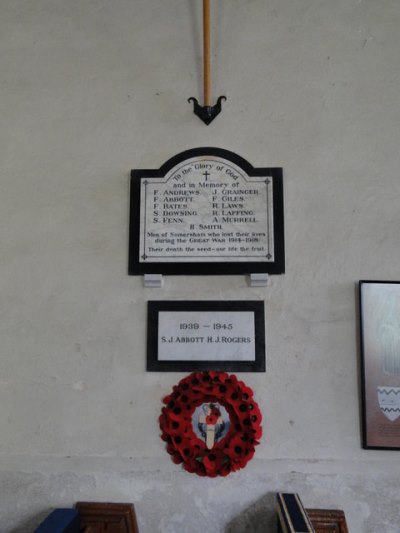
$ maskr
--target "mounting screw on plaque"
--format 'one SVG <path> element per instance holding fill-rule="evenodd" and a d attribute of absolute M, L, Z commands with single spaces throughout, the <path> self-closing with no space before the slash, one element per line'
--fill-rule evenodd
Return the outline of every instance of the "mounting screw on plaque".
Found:
<path fill-rule="evenodd" d="M 221 103 L 226 100 L 226 96 L 220 96 L 217 101 L 217 102 L 214 106 L 204 105 L 206 106 L 201 106 L 196 98 L 192 97 L 188 98 L 188 102 L 193 102 L 194 106 L 194 113 L 207 125 L 209 125 L 217 115 L 221 112 L 222 108 Z"/>

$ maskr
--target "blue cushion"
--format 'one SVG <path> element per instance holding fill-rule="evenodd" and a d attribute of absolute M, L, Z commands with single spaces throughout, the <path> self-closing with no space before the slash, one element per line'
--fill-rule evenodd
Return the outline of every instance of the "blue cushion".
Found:
<path fill-rule="evenodd" d="M 44 520 L 34 532 L 35 533 L 79 533 L 80 529 L 79 520 L 79 511 L 76 509 L 56 509 Z"/>

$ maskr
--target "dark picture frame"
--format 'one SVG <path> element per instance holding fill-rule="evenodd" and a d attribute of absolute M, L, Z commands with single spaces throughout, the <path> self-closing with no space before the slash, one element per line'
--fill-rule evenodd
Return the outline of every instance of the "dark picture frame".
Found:
<path fill-rule="evenodd" d="M 362 413 L 362 446 L 366 449 L 400 450 L 400 282 L 391 281 L 359 280 L 361 373 Z"/>
<path fill-rule="evenodd" d="M 274 167 L 255 168 L 250 163 L 240 156 L 230 151 L 214 147 L 202 147 L 187 150 L 176 155 L 163 164 L 159 169 L 133 169 L 131 173 L 130 196 L 129 245 L 128 275 L 160 274 L 165 275 L 229 275 L 259 273 L 280 274 L 285 273 L 283 174 L 282 168 Z M 271 201 L 271 216 L 273 225 L 271 251 L 274 260 L 257 261 L 249 255 L 237 261 L 230 259 L 225 255 L 211 261 L 210 256 L 204 255 L 198 258 L 193 258 L 189 261 L 184 258 L 185 251 L 181 257 L 176 256 L 168 261 L 158 260 L 154 263 L 146 250 L 141 248 L 141 235 L 147 235 L 146 221 L 150 214 L 146 213 L 146 196 L 147 184 L 162 181 L 172 169 L 179 169 L 194 158 L 208 158 L 206 157 L 223 158 L 227 165 L 232 164 L 239 168 L 249 180 L 249 188 L 252 180 L 256 180 L 267 176 L 268 183 L 267 188 L 274 192 L 267 192 L 268 206 Z M 165 251 L 161 251 L 161 257 L 165 255 Z M 241 229 L 239 222 L 236 229 Z M 268 233 L 268 227 L 264 230 Z"/>
<path fill-rule="evenodd" d="M 235 372 L 265 372 L 265 314 L 263 301 L 148 301 L 147 347 L 147 371 L 176 372 L 184 372 L 209 370 Z M 176 327 L 162 337 L 161 333 L 160 313 L 163 313 L 162 318 L 168 321 L 169 316 L 178 317 L 182 316 L 182 325 L 186 327 L 197 323 L 198 328 L 182 330 L 182 336 L 176 333 Z M 201 344 L 188 342 L 182 346 L 182 353 L 188 353 L 187 359 L 174 359 L 174 347 L 180 348 L 180 344 L 176 344 L 177 336 L 181 339 L 202 339 Z M 237 336 L 236 330 L 236 323 L 239 329 L 247 326 L 247 331 L 252 330 L 254 335 Z M 214 316 L 233 317 L 230 323 L 215 323 Z M 194 345 L 201 358 L 193 360 L 190 356 L 194 349 Z M 242 359 L 241 351 L 250 350 L 251 357 Z M 162 342 L 168 351 L 166 357 L 162 357 Z M 187 323 L 188 317 L 197 317 L 195 321 L 191 320 Z M 232 325 L 231 329 L 223 329 L 224 325 L 228 328 Z"/>

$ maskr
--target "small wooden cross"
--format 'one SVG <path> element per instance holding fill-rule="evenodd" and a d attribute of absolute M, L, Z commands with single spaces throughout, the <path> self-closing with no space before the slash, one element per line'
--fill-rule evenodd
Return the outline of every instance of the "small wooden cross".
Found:
<path fill-rule="evenodd" d="M 223 420 L 221 415 L 219 409 L 216 409 L 219 414 L 218 416 L 213 413 L 215 408 L 212 403 L 205 406 L 205 414 L 199 417 L 199 423 L 206 425 L 206 445 L 208 449 L 212 449 L 215 443 L 215 431 L 216 425 L 220 425 Z"/>

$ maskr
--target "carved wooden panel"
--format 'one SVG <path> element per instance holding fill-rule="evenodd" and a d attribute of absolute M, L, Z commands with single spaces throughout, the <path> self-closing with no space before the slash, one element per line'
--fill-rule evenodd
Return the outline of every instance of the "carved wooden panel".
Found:
<path fill-rule="evenodd" d="M 305 509 L 308 515 L 314 528 L 316 533 L 348 533 L 348 530 L 344 512 L 340 510 L 309 509 Z"/>
<path fill-rule="evenodd" d="M 77 502 L 76 507 L 80 512 L 80 521 L 82 533 L 138 533 L 135 511 L 133 504 L 117 503 L 85 502 Z"/>

